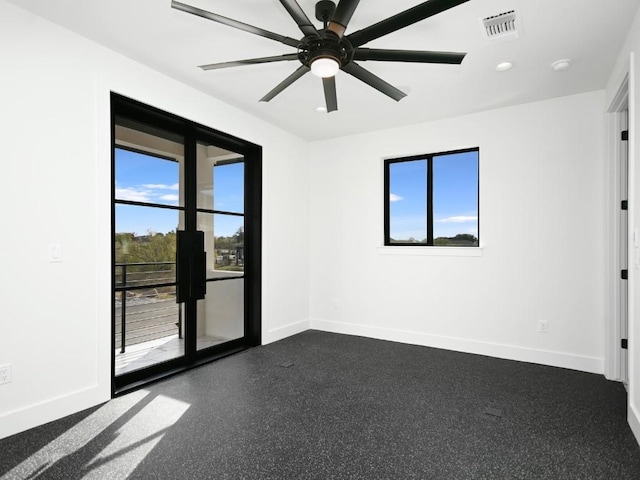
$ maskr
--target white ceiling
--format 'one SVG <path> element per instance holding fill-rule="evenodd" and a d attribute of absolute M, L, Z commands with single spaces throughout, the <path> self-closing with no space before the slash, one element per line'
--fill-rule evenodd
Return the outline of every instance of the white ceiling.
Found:
<path fill-rule="evenodd" d="M 339 111 L 328 114 L 315 112 L 324 102 L 321 80 L 309 73 L 268 103 L 257 101 L 298 67 L 298 61 L 247 66 L 204 72 L 196 65 L 296 52 L 291 47 L 173 9 L 169 0 L 10 0 L 11 2 L 310 141 L 409 124 L 603 88 L 638 7 L 640 0 L 473 0 L 365 45 L 372 48 L 456 51 L 469 53 L 461 65 L 429 65 L 383 62 L 361 62 L 362 66 L 409 94 L 398 103 L 341 71 L 336 77 Z M 181 0 L 188 4 L 294 38 L 302 38 L 302 33 L 278 0 Z M 417 0 L 362 0 L 349 25 L 348 34 L 421 3 Z M 498 42 L 485 39 L 479 19 L 510 10 L 516 10 L 520 35 L 516 40 Z M 571 58 L 573 65 L 568 71 L 557 73 L 549 67 L 553 60 Z M 308 17 L 314 20 L 315 0 L 298 0 Z M 506 60 L 514 62 L 514 69 L 500 73 L 494 70 L 495 64 Z"/>

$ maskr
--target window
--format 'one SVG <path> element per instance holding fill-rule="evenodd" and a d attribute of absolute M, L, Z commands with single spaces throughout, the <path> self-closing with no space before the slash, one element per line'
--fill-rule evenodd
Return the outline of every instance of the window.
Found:
<path fill-rule="evenodd" d="M 479 148 L 414 156 L 404 158 L 384 160 L 384 191 L 385 198 L 384 225 L 385 245 L 437 246 L 456 247 L 479 247 Z"/>

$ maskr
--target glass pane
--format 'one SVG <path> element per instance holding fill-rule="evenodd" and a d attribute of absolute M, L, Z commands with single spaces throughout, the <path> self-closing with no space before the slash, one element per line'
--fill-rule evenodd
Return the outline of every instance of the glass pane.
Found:
<path fill-rule="evenodd" d="M 244 279 L 235 279 L 207 283 L 206 299 L 198 301 L 197 349 L 199 350 L 235 339 L 242 338 L 244 334 Z"/>
<path fill-rule="evenodd" d="M 427 232 L 427 160 L 422 160 L 389 163 L 390 205 L 390 243 L 421 243 L 426 242 Z"/>
<path fill-rule="evenodd" d="M 197 229 L 204 232 L 207 268 L 207 278 L 212 279 L 233 277 L 242 275 L 244 268 L 244 217 L 232 215 L 201 213 L 197 214 Z"/>
<path fill-rule="evenodd" d="M 125 285 L 130 286 L 175 282 L 176 236 L 176 230 L 180 227 L 182 213 L 176 210 L 148 207 L 116 204 L 115 223 L 116 227 L 115 239 L 116 285 L 121 286 Z"/>
<path fill-rule="evenodd" d="M 478 151 L 467 152 L 434 157 L 433 161 L 434 189 L 434 244 L 442 246 L 478 246 Z"/>
<path fill-rule="evenodd" d="M 176 286 L 171 284 L 176 282 L 176 230 L 184 226 L 184 211 L 159 207 L 126 205 L 117 202 L 128 201 L 173 206 L 183 206 L 182 186 L 184 173 L 184 150 L 182 137 L 141 123 L 118 117 L 115 123 L 115 241 L 115 326 L 115 370 L 118 375 L 148 367 L 184 355 L 183 324 L 183 307 L 176 304 Z"/>
<path fill-rule="evenodd" d="M 214 210 L 236 213 L 244 213 L 244 164 L 242 155 L 204 143 L 199 142 L 197 148 L 197 208 L 201 209 Z"/>
<path fill-rule="evenodd" d="M 166 205 L 184 205 L 184 197 L 181 193 L 184 173 L 184 150 L 182 137 L 177 135 L 122 118 L 117 118 L 116 124 L 115 173 L 115 199 Z"/>
<path fill-rule="evenodd" d="M 219 165 L 215 165 L 214 172 L 215 191 L 214 200 L 214 210 L 238 213 L 244 213 L 244 162 L 238 162 Z"/>
<path fill-rule="evenodd" d="M 184 341 L 182 337 L 182 306 L 176 304 L 175 286 L 119 291 L 115 292 L 115 371 L 117 375 L 143 368 L 184 355 Z M 122 332 L 122 320 L 124 316 L 125 320 L 124 336 Z M 125 346 L 123 353 L 122 348 L 123 342 Z"/>

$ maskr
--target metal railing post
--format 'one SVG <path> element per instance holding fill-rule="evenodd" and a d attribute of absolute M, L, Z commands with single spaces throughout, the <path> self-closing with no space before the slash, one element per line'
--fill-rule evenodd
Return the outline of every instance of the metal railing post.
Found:
<path fill-rule="evenodd" d="M 121 294 L 121 348 L 120 353 L 125 353 L 126 331 L 126 290 L 123 290 Z M 121 266 L 122 270 L 122 285 L 126 286 L 127 267 L 126 264 Z"/>

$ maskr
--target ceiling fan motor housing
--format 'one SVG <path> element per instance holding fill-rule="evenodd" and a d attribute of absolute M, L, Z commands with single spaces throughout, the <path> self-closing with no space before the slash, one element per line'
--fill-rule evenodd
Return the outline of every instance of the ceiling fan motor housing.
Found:
<path fill-rule="evenodd" d="M 304 65 L 309 66 L 315 60 L 319 58 L 330 58 L 336 60 L 342 68 L 353 60 L 354 50 L 349 41 L 344 37 L 341 39 L 332 32 L 323 30 L 320 37 L 305 37 L 302 42 L 299 51 L 299 59 Z"/>

